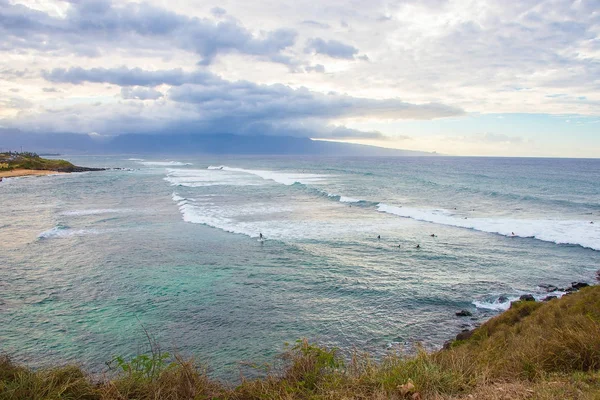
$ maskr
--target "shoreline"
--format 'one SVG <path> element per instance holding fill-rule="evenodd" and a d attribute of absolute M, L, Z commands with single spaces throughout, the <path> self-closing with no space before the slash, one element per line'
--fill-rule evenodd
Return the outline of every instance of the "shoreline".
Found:
<path fill-rule="evenodd" d="M 58 174 L 63 174 L 67 172 L 62 172 L 50 170 L 45 170 L 23 169 L 13 169 L 15 170 L 4 171 L 0 171 L 0 179 L 5 178 L 21 177 L 28 176 L 44 176 Z"/>
<path fill-rule="evenodd" d="M 600 286 L 586 286 L 562 298 L 544 302 L 526 300 L 514 301 L 509 309 L 489 320 L 467 336 L 458 337 L 443 349 L 431 352 L 422 351 L 415 355 L 391 354 L 383 361 L 374 361 L 369 354 L 355 351 L 351 358 L 343 356 L 338 349 L 321 346 L 300 338 L 292 345 L 285 344 L 278 363 L 266 365 L 265 373 L 248 377 L 240 370 L 240 381 L 223 381 L 210 376 L 207 366 L 198 364 L 193 358 L 165 352 L 148 335 L 149 345 L 144 353 L 130 356 L 115 356 L 106 363 L 108 370 L 100 376 L 91 374 L 74 364 L 56 364 L 40 369 L 34 369 L 12 361 L 9 355 L 0 352 L 0 385 L 11 398 L 84 398 L 92 400 L 119 400 L 127 398 L 166 398 L 179 399 L 202 398 L 240 400 L 263 398 L 287 400 L 369 398 L 377 399 L 450 400 L 478 399 L 482 400 L 571 399 L 591 399 L 600 397 L 600 329 Z"/>

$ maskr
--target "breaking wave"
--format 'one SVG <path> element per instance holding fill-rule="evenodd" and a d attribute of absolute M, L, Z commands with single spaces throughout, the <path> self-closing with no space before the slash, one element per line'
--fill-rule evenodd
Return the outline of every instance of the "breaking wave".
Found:
<path fill-rule="evenodd" d="M 138 163 L 139 163 L 146 166 L 157 166 L 161 167 L 178 166 L 189 166 L 193 164 L 189 163 L 184 163 L 176 161 L 138 161 Z"/>
<path fill-rule="evenodd" d="M 207 170 L 219 170 L 233 172 L 238 172 L 257 176 L 265 180 L 271 180 L 289 186 L 297 183 L 304 184 L 317 184 L 324 183 L 329 176 L 320 174 L 297 173 L 293 172 L 272 171 L 266 170 L 257 170 L 237 168 L 222 166 L 209 166 Z"/>
<path fill-rule="evenodd" d="M 592 224 L 588 221 L 572 220 L 545 220 L 498 218 L 472 218 L 462 217 L 443 209 L 433 210 L 427 210 L 408 207 L 391 206 L 381 203 L 377 207 L 378 211 L 399 216 L 427 222 L 498 234 L 510 237 L 532 238 L 553 243 L 577 245 L 596 250 L 600 250 L 600 224 Z"/>
<path fill-rule="evenodd" d="M 41 239 L 62 238 L 92 234 L 98 234 L 99 231 L 91 229 L 73 229 L 67 226 L 63 225 L 58 225 L 50 229 L 39 234 L 37 238 Z"/>

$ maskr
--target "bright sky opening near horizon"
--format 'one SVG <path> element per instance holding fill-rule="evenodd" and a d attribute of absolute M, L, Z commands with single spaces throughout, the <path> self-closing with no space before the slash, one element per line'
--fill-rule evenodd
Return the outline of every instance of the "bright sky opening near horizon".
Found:
<path fill-rule="evenodd" d="M 222 0 L 218 2 L 173 0 L 122 1 L 112 0 L 0 0 L 0 128 L 24 132 L 74 132 L 99 137 L 130 133 L 226 133 L 296 136 L 457 155 L 582 157 L 600 157 L 600 5 L 597 1 L 534 0 L 514 1 L 424 0 L 324 1 Z"/>

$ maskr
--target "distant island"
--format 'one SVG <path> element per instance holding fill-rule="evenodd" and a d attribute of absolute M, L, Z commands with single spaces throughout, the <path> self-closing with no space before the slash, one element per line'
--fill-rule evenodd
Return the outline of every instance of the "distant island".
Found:
<path fill-rule="evenodd" d="M 164 154 L 173 155 L 177 154 L 196 155 L 267 155 L 334 156 L 369 157 L 378 156 L 393 157 L 402 156 L 433 157 L 441 155 L 436 153 L 387 148 L 367 145 L 316 140 L 304 137 L 262 135 L 258 133 L 253 135 L 242 135 L 229 133 L 199 134 L 187 132 L 122 134 L 101 139 L 86 134 L 64 133 L 34 133 L 0 128 L 0 148 L 9 149 L 27 148 L 40 154 L 56 153 L 69 154 Z"/>
<path fill-rule="evenodd" d="M 30 152 L 5 152 L 0 154 L 0 182 L 3 178 L 10 177 L 15 177 L 37 175 L 46 175 L 58 173 L 82 172 L 89 171 L 97 171 L 104 170 L 104 168 L 91 168 L 76 166 L 66 160 L 41 158 L 38 154 Z"/>

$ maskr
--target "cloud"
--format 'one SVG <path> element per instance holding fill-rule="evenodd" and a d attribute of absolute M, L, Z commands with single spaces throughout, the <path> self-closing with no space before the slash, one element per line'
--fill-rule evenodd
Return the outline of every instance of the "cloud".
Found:
<path fill-rule="evenodd" d="M 237 52 L 265 58 L 272 61 L 284 63 L 292 63 L 290 59 L 281 53 L 295 43 L 296 31 L 286 28 L 254 34 L 231 17 L 220 21 L 205 18 L 191 17 L 177 13 L 145 3 L 118 3 L 106 0 L 69 1 L 69 7 L 64 18 L 55 17 L 45 12 L 36 10 L 20 4 L 13 4 L 5 0 L 0 0 L 0 34 L 4 38 L 0 45 L 0 50 L 22 49 L 26 48 L 63 55 L 71 53 L 93 57 L 100 56 L 104 48 L 143 49 L 153 49 L 166 52 L 174 48 L 191 52 L 201 56 L 201 64 L 210 64 L 219 53 Z M 220 16 L 224 15 L 217 9 L 213 9 Z"/>
<path fill-rule="evenodd" d="M 349 128 L 342 126 L 337 126 L 327 132 L 323 132 L 318 135 L 318 138 L 323 139 L 364 139 L 387 140 L 392 139 L 378 131 L 369 131 L 367 132 Z M 399 138 L 402 139 L 408 139 L 407 135 Z"/>
<path fill-rule="evenodd" d="M 42 91 L 46 93 L 54 93 L 61 92 L 57 89 L 52 87 L 46 87 L 42 88 Z"/>
<path fill-rule="evenodd" d="M 139 68 L 128 68 L 124 66 L 119 68 L 98 68 L 86 69 L 79 67 L 74 67 L 67 69 L 61 68 L 57 68 L 50 71 L 43 71 L 42 75 L 47 81 L 58 83 L 64 83 L 81 84 L 85 82 L 100 83 L 109 83 L 121 86 L 155 86 L 163 84 L 178 86 L 187 83 L 205 83 L 216 78 L 214 75 L 203 71 L 185 72 L 181 69 L 151 71 L 143 70 Z"/>
<path fill-rule="evenodd" d="M 316 64 L 313 66 L 307 66 L 304 68 L 306 72 L 311 72 L 324 73 L 325 71 L 325 67 L 321 64 Z"/>
<path fill-rule="evenodd" d="M 358 54 L 359 50 L 353 46 L 345 44 L 336 40 L 324 40 L 320 38 L 308 39 L 305 49 L 305 52 L 309 53 L 312 52 L 319 54 L 328 55 L 329 57 L 341 59 L 353 59 L 356 54 Z"/>
<path fill-rule="evenodd" d="M 121 97 L 128 100 L 128 104 L 83 104 L 67 107 L 52 107 L 30 113 L 22 113 L 13 119 L 1 121 L 3 125 L 38 131 L 98 132 L 104 134 L 117 134 L 121 132 L 142 132 L 166 130 L 174 132 L 201 133 L 220 133 L 290 135 L 313 137 L 340 138 L 344 137 L 382 139 L 380 132 L 361 132 L 348 129 L 332 129 L 327 127 L 332 121 L 358 117 L 396 119 L 418 119 L 422 120 L 461 115 L 465 112 L 459 108 L 437 103 L 413 104 L 394 98 L 378 100 L 351 96 L 333 92 L 325 94 L 303 88 L 293 88 L 284 84 L 263 85 L 245 81 L 228 81 L 207 72 L 184 72 L 180 70 L 166 70 L 148 71 L 137 68 L 130 69 L 122 67 L 113 69 L 99 68 L 86 69 L 80 68 L 54 70 L 43 75 L 49 80 L 83 85 L 87 82 L 116 84 L 121 86 Z M 172 85 L 165 95 L 153 88 L 163 84 Z"/>
<path fill-rule="evenodd" d="M 121 96 L 123 99 L 144 100 L 155 100 L 163 97 L 163 93 L 151 88 L 139 87 L 123 87 L 121 90 Z"/>
<path fill-rule="evenodd" d="M 390 119 L 431 119 L 462 115 L 463 111 L 455 107 L 437 103 L 413 104 L 392 98 L 379 100 L 355 97 L 336 93 L 323 94 L 303 88 L 294 89 L 281 84 L 267 85 L 259 85 L 249 82 L 241 81 L 235 82 L 221 81 L 211 85 L 199 85 L 187 84 L 171 88 L 168 96 L 173 102 L 193 104 L 200 108 L 210 110 L 232 120 L 249 117 L 267 120 L 272 119 L 319 118 L 325 119 L 366 117 Z"/>
<path fill-rule="evenodd" d="M 508 143 L 515 144 L 523 142 L 523 138 L 516 136 L 511 136 L 504 134 L 499 134 L 495 133 L 485 132 L 485 133 L 477 135 L 477 140 L 488 143 Z"/>
<path fill-rule="evenodd" d="M 313 20 L 305 20 L 300 23 L 307 26 L 309 26 L 314 27 L 322 29 L 329 29 L 331 25 Z"/>
<path fill-rule="evenodd" d="M 251 115 L 255 118 L 329 118 L 374 117 L 390 119 L 431 119 L 461 115 L 465 112 L 459 108 L 437 103 L 413 104 L 396 99 L 377 99 L 359 98 L 333 92 L 327 95 L 304 88 L 294 89 L 283 84 L 261 85 L 246 81 L 230 82 L 206 71 L 186 72 L 179 70 L 166 70 L 148 71 L 137 68 L 120 67 L 112 69 L 101 68 L 85 69 L 81 68 L 57 69 L 44 73 L 44 77 L 53 82 L 67 82 L 80 85 L 84 82 L 109 83 L 124 86 L 154 86 L 165 84 L 174 86 L 168 91 L 169 99 L 175 102 L 194 104 L 198 107 L 210 108 L 210 112 L 243 116 Z"/>
<path fill-rule="evenodd" d="M 222 17 L 226 15 L 226 10 L 220 7 L 215 7 L 211 9 L 211 14 L 215 16 L 216 17 Z"/>

